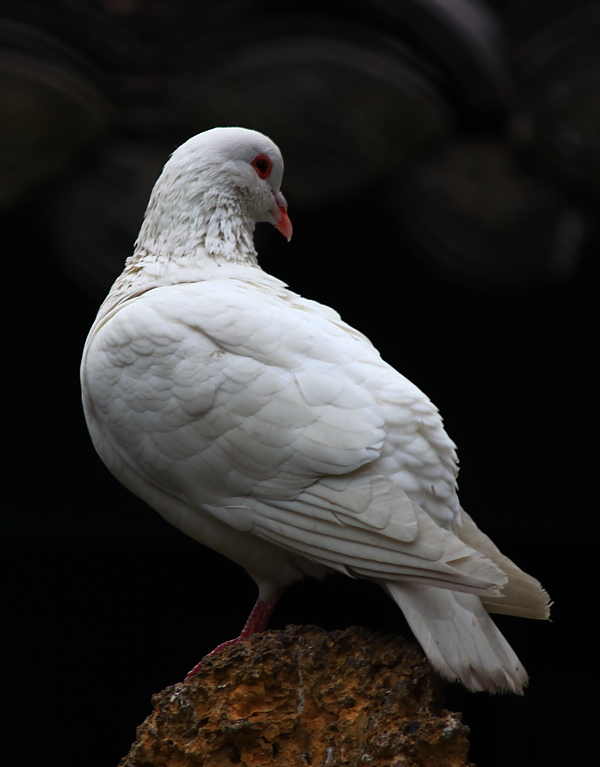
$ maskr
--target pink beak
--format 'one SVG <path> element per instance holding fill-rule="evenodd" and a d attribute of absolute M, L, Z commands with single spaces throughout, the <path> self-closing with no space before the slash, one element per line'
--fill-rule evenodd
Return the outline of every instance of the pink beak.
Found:
<path fill-rule="evenodd" d="M 286 238 L 289 243 L 291 239 L 293 231 L 292 224 L 287 212 L 287 203 L 280 191 L 274 194 L 277 207 L 277 212 L 274 212 L 275 224 L 276 229 Z"/>

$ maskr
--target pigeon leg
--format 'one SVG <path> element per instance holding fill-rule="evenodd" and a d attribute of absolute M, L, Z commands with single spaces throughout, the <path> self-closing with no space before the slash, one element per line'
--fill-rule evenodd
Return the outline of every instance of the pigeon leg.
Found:
<path fill-rule="evenodd" d="M 274 594 L 271 598 L 266 600 L 259 597 L 256 602 L 239 636 L 220 644 L 209 653 L 197 664 L 189 671 L 185 678 L 186 680 L 192 677 L 200 671 L 204 660 L 218 653 L 225 648 L 238 643 L 242 640 L 256 633 L 260 633 L 266 630 L 269 619 L 275 607 L 285 590 L 285 586 L 276 590 Z"/>

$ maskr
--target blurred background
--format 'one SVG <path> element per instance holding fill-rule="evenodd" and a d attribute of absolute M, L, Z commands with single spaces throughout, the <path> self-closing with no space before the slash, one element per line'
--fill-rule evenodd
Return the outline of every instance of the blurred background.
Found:
<path fill-rule="evenodd" d="M 310 2 L 243 0 L 0 0 L 0 235 L 5 291 L 7 501 L 2 525 L 3 609 L 8 639 L 1 670 L 8 707 L 3 752 L 11 763 L 111 766 L 124 756 L 150 706 L 151 694 L 177 681 L 215 644 L 237 635 L 255 598 L 254 584 L 240 568 L 188 539 L 117 484 L 94 453 L 81 412 L 78 377 L 81 349 L 98 306 L 132 248 L 152 185 L 173 148 L 193 134 L 220 124 L 260 129 L 280 145 L 287 165 L 283 186 L 295 232 L 289 246 L 271 227 L 259 227 L 256 236 L 262 266 L 306 296 L 330 305 L 373 340 L 385 358 L 432 397 L 460 451 L 462 503 L 504 552 L 541 580 L 555 601 L 552 624 L 497 618 L 532 676 L 525 698 L 470 695 L 450 687 L 447 706 L 462 711 L 471 731 L 471 759 L 482 767 L 575 764 L 589 759 L 592 688 L 589 661 L 597 649 L 587 597 L 598 530 L 594 420 L 598 385 L 589 365 L 596 349 L 600 186 L 600 2 L 569 0 L 324 0 Z M 375 586 L 338 577 L 291 587 L 273 616 L 272 628 L 306 622 L 332 629 L 359 623 L 377 631 L 410 633 L 396 607 Z"/>

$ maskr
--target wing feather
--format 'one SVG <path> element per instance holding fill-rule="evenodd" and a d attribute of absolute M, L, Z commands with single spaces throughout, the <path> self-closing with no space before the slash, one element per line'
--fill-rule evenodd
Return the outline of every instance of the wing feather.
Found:
<path fill-rule="evenodd" d="M 344 324 L 335 313 L 316 312 L 314 303 L 261 293 L 251 287 L 215 280 L 152 290 L 108 319 L 93 338 L 94 352 L 87 363 L 86 380 L 95 414 L 114 450 L 146 480 L 236 529 L 255 535 L 332 568 L 360 576 L 391 580 L 411 578 L 446 588 L 457 587 L 493 598 L 507 579 L 501 568 L 433 520 L 453 519 L 454 485 L 453 445 L 444 434 L 437 411 L 418 389 L 382 361 L 370 342 Z"/>

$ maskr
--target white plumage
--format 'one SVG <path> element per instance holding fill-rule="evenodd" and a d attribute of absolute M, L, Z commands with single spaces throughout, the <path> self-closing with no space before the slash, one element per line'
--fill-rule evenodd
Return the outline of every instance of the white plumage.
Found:
<path fill-rule="evenodd" d="M 335 311 L 297 295 L 258 267 L 252 236 L 256 221 L 269 221 L 289 238 L 292 231 L 280 187 L 284 166 L 278 149 L 265 135 L 239 128 L 221 128 L 197 135 L 175 151 L 155 186 L 134 253 L 103 304 L 88 337 L 82 363 L 83 400 L 87 422 L 96 449 L 114 476 L 184 532 L 242 565 L 259 584 L 259 607 L 267 616 L 282 588 L 307 575 L 322 577 L 333 570 L 378 582 L 395 599 L 435 668 L 448 679 L 458 679 L 471 690 L 522 690 L 528 678 L 516 655 L 490 619 L 487 611 L 547 619 L 549 598 L 538 583 L 501 554 L 459 506 L 455 484 L 457 469 L 454 445 L 445 433 L 438 411 L 419 389 L 383 361 L 368 339 L 344 323 Z M 247 626 L 246 634 L 265 625 L 266 617 Z"/>

